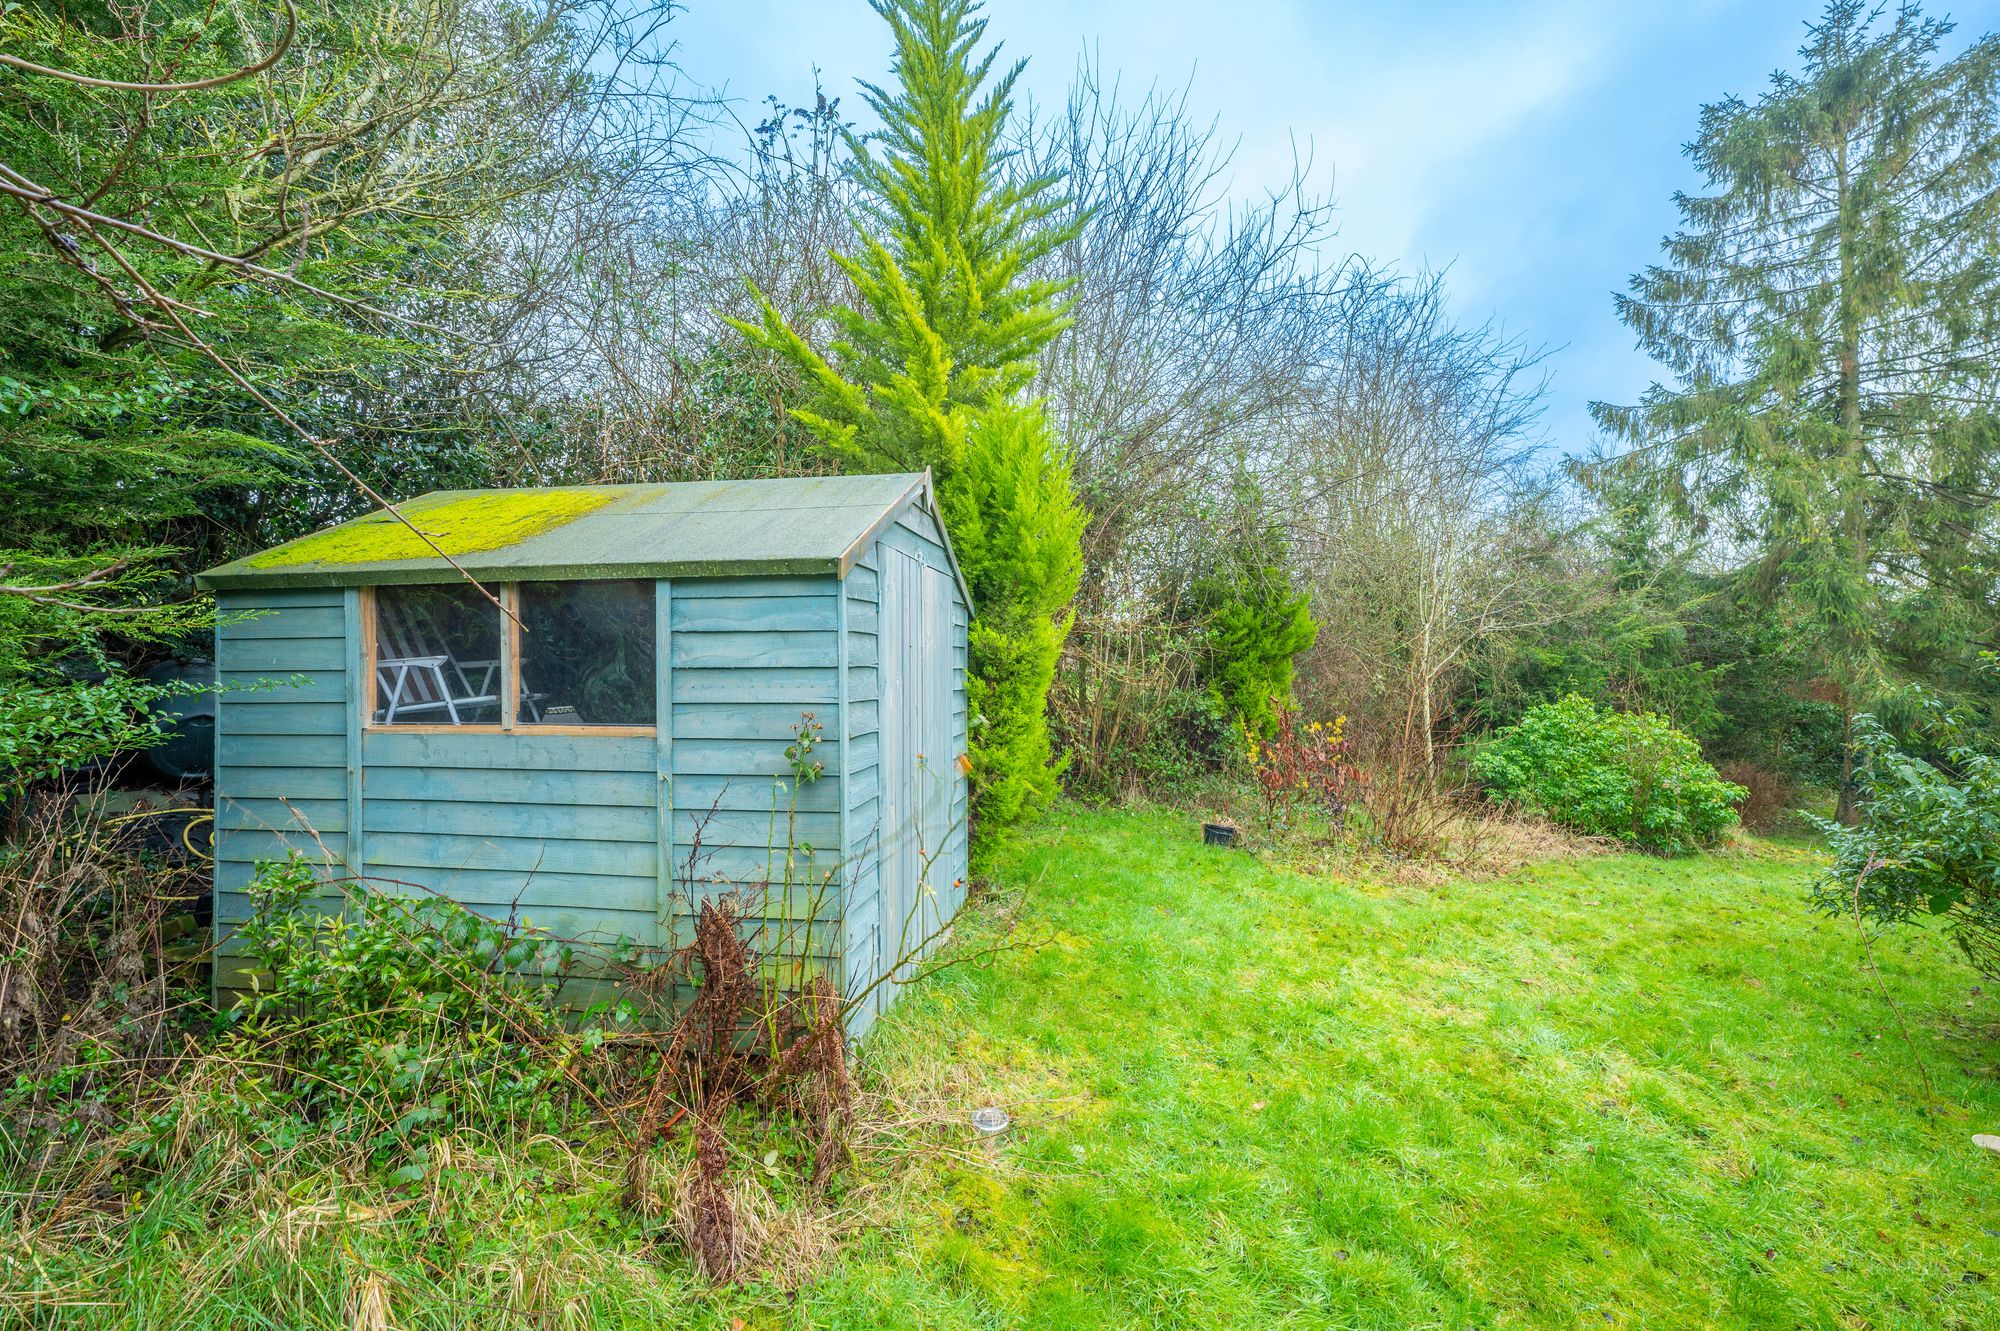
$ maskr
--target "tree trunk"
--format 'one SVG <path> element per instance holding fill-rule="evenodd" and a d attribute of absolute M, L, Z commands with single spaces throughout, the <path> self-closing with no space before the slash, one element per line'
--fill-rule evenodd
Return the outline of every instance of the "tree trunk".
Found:
<path fill-rule="evenodd" d="M 1841 346 L 1838 379 L 1838 402 L 1842 440 L 1838 474 L 1840 516 L 1853 592 L 1858 598 L 1868 579 L 1869 557 L 1863 478 L 1865 454 L 1860 385 L 1861 322 L 1860 295 L 1856 290 L 1855 255 L 1859 225 L 1844 136 L 1837 154 L 1840 276 L 1839 311 Z M 1836 663 L 1842 720 L 1842 772 L 1836 812 L 1837 820 L 1850 824 L 1855 820 L 1852 737 L 1859 673 L 1866 647 L 1857 606 L 1847 606 L 1848 621 L 1835 629 L 1839 651 Z"/>
<path fill-rule="evenodd" d="M 1435 786 L 1435 756 L 1433 750 L 1433 740 L 1435 729 L 1431 635 L 1431 622 L 1427 616 L 1422 638 L 1421 681 L 1421 736 L 1427 786 Z"/>
<path fill-rule="evenodd" d="M 1850 693 L 1843 691 L 1842 700 L 1843 723 L 1840 785 L 1837 799 L 1836 818 L 1841 823 L 1851 825 L 1857 821 L 1854 781 L 1853 721 L 1855 712 Z"/>

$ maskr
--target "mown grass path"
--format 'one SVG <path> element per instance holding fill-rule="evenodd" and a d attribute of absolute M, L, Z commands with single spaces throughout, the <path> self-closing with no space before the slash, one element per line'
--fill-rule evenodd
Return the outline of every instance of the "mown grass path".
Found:
<path fill-rule="evenodd" d="M 1853 924 L 1806 913 L 1811 856 L 1780 846 L 1674 862 L 1618 855 L 1546 864 L 1503 880 L 1424 889 L 1299 876 L 1199 844 L 1198 829 L 1181 817 L 1062 811 L 1006 853 L 999 875 L 1025 894 L 1013 927 L 1049 945 L 941 977 L 901 1008 L 870 1054 L 890 1071 L 949 1060 L 965 1096 L 1005 1102 L 1022 1122 L 998 1168 L 947 1167 L 915 1190 L 907 1226 L 864 1241 L 773 1324 L 1106 1327 L 2000 1327 L 2000 1160 L 1970 1145 L 1973 1131 L 2000 1131 L 2000 1008 L 1938 938 L 1902 935 L 1876 945 L 1883 976 L 1909 1022 L 1937 1095 L 1926 1099 L 1909 1049 L 1867 970 Z"/>

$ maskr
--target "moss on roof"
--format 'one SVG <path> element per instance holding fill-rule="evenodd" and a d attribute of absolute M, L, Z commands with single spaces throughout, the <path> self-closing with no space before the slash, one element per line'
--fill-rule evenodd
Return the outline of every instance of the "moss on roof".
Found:
<path fill-rule="evenodd" d="M 456 495 L 429 496 L 398 506 L 408 525 L 385 511 L 268 550 L 244 562 L 258 568 L 371 563 L 375 561 L 463 555 L 500 549 L 556 528 L 603 507 L 624 492 L 616 486 L 585 489 L 502 490 Z M 412 525 L 429 537 L 435 548 L 410 529 Z"/>

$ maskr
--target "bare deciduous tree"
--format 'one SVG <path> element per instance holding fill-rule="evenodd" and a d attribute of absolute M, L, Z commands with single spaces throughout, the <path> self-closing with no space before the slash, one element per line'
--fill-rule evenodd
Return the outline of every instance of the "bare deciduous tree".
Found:
<path fill-rule="evenodd" d="M 1436 774 L 1435 747 L 1451 681 L 1483 638 L 1543 622 L 1555 611 L 1544 591 L 1542 554 L 1551 530 L 1548 482 L 1534 464 L 1544 381 L 1537 371 L 1540 354 L 1486 327 L 1463 328 L 1450 322 L 1441 276 L 1429 274 L 1350 303 L 1340 354 L 1331 368 L 1322 427 L 1298 440 L 1289 468 L 1298 479 L 1297 549 L 1320 616 L 1339 630 L 1323 636 L 1307 666 L 1312 688 L 1343 699 L 1343 707 L 1369 715 L 1386 750 L 1409 757 L 1428 783 Z"/>
<path fill-rule="evenodd" d="M 1185 92 L 1125 102 L 1086 65 L 1061 111 L 1030 124 L 1021 137 L 1025 172 L 1062 172 L 1086 225 L 1054 259 L 1055 275 L 1075 280 L 1074 328 L 1046 356 L 1041 385 L 1076 457 L 1077 476 L 1092 512 L 1086 581 L 1061 701 L 1066 731 L 1086 776 L 1115 783 L 1149 733 L 1148 702 L 1194 686 L 1201 633 L 1177 609 L 1182 591 L 1256 532 L 1275 526 L 1290 534 L 1294 577 L 1309 590 L 1326 633 L 1302 684 L 1309 707 L 1366 715 L 1378 733 L 1393 733 L 1427 782 L 1433 773 L 1432 744 L 1455 675 L 1477 641 L 1546 614 L 1522 545 L 1536 540 L 1535 424 L 1542 400 L 1538 353 L 1487 328 L 1452 322 L 1439 273 L 1405 278 L 1349 257 L 1330 263 L 1334 215 L 1302 164 L 1283 186 L 1250 206 L 1228 199 L 1229 153 L 1212 128 L 1191 121 Z"/>

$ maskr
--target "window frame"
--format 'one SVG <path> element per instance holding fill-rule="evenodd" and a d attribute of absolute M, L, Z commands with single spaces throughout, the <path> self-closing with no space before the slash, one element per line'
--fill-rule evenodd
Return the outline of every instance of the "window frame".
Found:
<path fill-rule="evenodd" d="M 388 734 L 533 735 L 573 737 L 654 737 L 659 733 L 657 707 L 655 724 L 577 725 L 519 724 L 521 637 L 519 583 L 506 583 L 496 586 L 502 614 L 500 641 L 500 718 L 498 722 L 457 724 L 446 722 L 389 722 L 375 720 L 379 688 L 376 584 L 360 588 L 364 683 L 360 693 L 362 729 L 369 732 Z M 657 614 L 660 583 L 652 579 Z M 664 653 L 668 645 L 656 641 L 655 652 Z M 664 671 L 663 662 L 655 668 Z"/>

